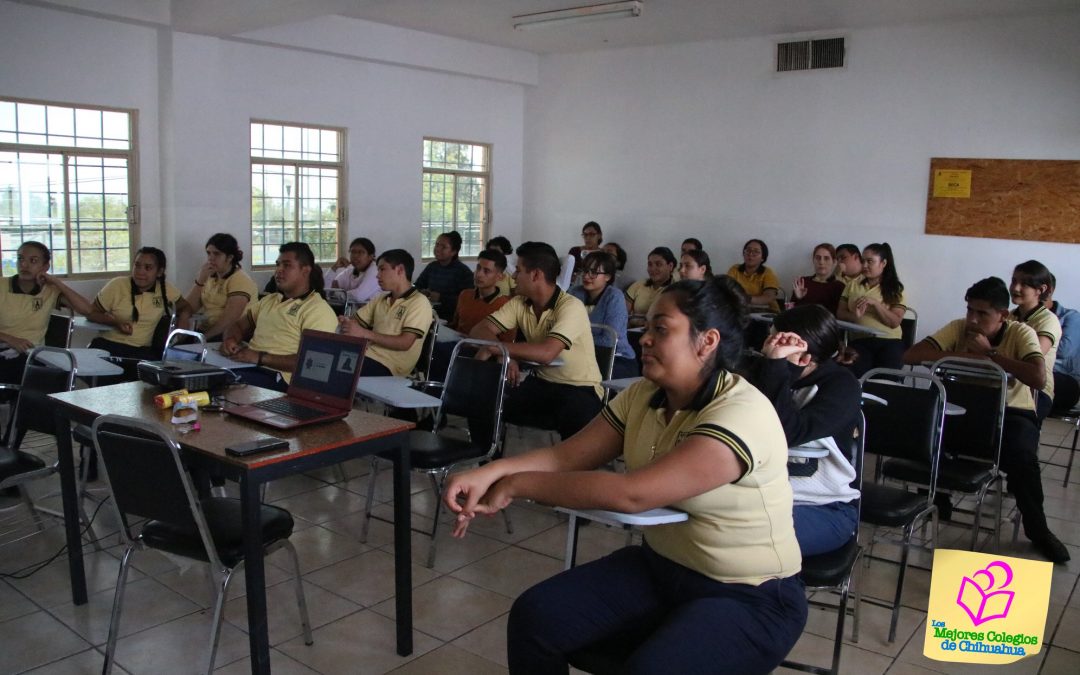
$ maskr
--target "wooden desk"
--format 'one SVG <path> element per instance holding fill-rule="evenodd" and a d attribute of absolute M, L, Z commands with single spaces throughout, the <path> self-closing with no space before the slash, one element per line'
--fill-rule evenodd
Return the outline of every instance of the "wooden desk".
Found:
<path fill-rule="evenodd" d="M 394 518 L 395 588 L 398 655 L 412 653 L 412 623 L 410 469 L 407 436 L 414 424 L 353 410 L 345 419 L 293 430 L 277 430 L 221 413 L 200 414 L 201 431 L 180 435 L 174 432 L 169 421 L 171 410 L 159 410 L 152 404 L 152 397 L 161 390 L 138 381 L 54 394 L 57 429 L 66 429 L 72 422 L 90 424 L 97 416 L 108 413 L 135 417 L 159 423 L 178 442 L 192 464 L 212 465 L 240 483 L 244 532 L 246 593 L 252 673 L 270 673 L 263 550 L 261 543 L 260 485 L 272 480 L 375 453 L 386 453 L 394 457 Z M 73 602 L 77 605 L 87 604 L 87 596 L 78 513 L 74 465 L 70 433 L 56 433 Z M 225 446 L 270 434 L 289 440 L 289 449 L 239 459 L 225 454 Z M 248 403 L 279 396 L 279 392 L 253 387 L 230 388 L 226 395 L 231 402 Z"/>

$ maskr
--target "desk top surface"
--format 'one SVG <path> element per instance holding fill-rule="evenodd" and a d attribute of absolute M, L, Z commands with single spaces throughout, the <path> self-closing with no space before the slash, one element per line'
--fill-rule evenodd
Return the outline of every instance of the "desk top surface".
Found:
<path fill-rule="evenodd" d="M 162 390 L 141 382 L 128 382 L 119 384 L 78 390 L 51 395 L 69 412 L 97 415 L 112 414 L 129 416 L 157 423 L 184 448 L 208 455 L 227 463 L 248 468 L 256 468 L 406 431 L 414 427 L 413 423 L 354 410 L 344 419 L 287 430 L 276 429 L 220 412 L 200 411 L 199 422 L 202 430 L 180 434 L 170 422 L 171 409 L 158 409 L 152 398 Z M 258 454 L 243 458 L 228 456 L 223 449 L 227 446 L 272 435 L 289 441 L 289 449 Z M 226 389 L 226 398 L 231 403 L 244 404 L 281 396 L 281 392 L 249 386 Z"/>

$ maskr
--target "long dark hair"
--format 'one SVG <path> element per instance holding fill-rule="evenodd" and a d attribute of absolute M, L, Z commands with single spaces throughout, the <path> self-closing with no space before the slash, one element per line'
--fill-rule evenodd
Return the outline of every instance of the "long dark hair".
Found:
<path fill-rule="evenodd" d="M 882 297 L 885 303 L 889 305 L 899 304 L 905 286 L 900 281 L 896 269 L 895 261 L 891 247 L 888 243 L 881 243 L 872 243 L 866 246 L 864 250 L 873 252 L 887 262 L 882 274 L 880 284 Z"/>
<path fill-rule="evenodd" d="M 1029 260 L 1018 265 L 1014 269 L 1014 276 L 1024 285 L 1037 289 L 1041 286 L 1046 286 L 1046 290 L 1041 292 L 1039 296 L 1040 303 L 1052 294 L 1055 285 L 1053 276 L 1047 267 L 1037 260 Z"/>
<path fill-rule="evenodd" d="M 841 335 L 838 323 L 832 313 L 819 304 L 805 304 L 782 312 L 775 317 L 773 325 L 777 331 L 795 333 L 804 339 L 808 346 L 808 351 L 814 362 L 821 363 L 827 361 L 839 350 Z"/>
<path fill-rule="evenodd" d="M 672 279 L 674 273 L 678 265 L 678 262 L 670 248 L 662 246 L 659 246 L 650 251 L 647 257 L 657 256 L 662 258 L 664 261 L 672 266 L 672 270 L 669 274 L 669 284 Z M 652 280 L 648 279 L 645 283 L 646 286 L 653 286 Z"/>
<path fill-rule="evenodd" d="M 710 376 L 719 370 L 733 371 L 738 367 L 743 347 L 743 332 L 747 323 L 747 305 L 745 293 L 734 279 L 726 275 L 719 275 L 707 280 L 681 280 L 664 289 L 663 294 L 671 294 L 679 310 L 689 319 L 691 335 L 694 339 L 711 328 L 720 332 L 721 340 L 711 364 L 706 364 L 705 375 Z"/>
<path fill-rule="evenodd" d="M 605 283 L 605 289 L 613 284 L 615 275 L 617 268 L 617 263 L 615 257 L 608 253 L 603 251 L 594 251 L 586 256 L 582 262 L 582 272 L 595 270 L 607 275 L 607 279 Z"/>
<path fill-rule="evenodd" d="M 321 296 L 324 295 L 325 283 L 321 267 L 315 263 L 315 258 L 312 250 L 307 243 L 294 241 L 282 244 L 279 249 L 279 253 L 286 253 L 290 252 L 294 254 L 301 265 L 309 266 L 309 285 L 311 290 L 313 290 Z"/>
<path fill-rule="evenodd" d="M 160 284 L 162 304 L 166 313 L 170 313 L 172 308 L 167 296 L 166 287 L 166 269 L 167 261 L 165 253 L 156 247 L 144 246 L 137 250 L 135 256 L 136 260 L 139 255 L 150 255 L 154 257 L 159 271 L 159 276 L 155 281 L 155 285 Z M 139 320 L 139 313 L 136 304 L 136 297 L 140 292 L 136 285 L 133 276 L 130 280 L 131 292 L 132 322 L 136 324 Z"/>
<path fill-rule="evenodd" d="M 239 249 L 238 243 L 236 239 L 233 235 L 226 233 L 216 233 L 209 238 L 206 243 L 205 247 L 213 246 L 227 256 L 232 256 L 232 271 L 241 267 L 241 262 L 243 258 L 243 251 Z"/>

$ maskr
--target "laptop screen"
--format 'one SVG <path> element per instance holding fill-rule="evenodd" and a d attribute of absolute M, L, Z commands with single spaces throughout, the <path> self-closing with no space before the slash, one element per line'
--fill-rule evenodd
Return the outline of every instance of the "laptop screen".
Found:
<path fill-rule="evenodd" d="M 367 344 L 366 340 L 349 336 L 319 331 L 308 330 L 303 333 L 295 371 L 292 376 L 288 393 L 318 400 L 337 399 L 350 405 L 355 390 L 356 382 Z"/>

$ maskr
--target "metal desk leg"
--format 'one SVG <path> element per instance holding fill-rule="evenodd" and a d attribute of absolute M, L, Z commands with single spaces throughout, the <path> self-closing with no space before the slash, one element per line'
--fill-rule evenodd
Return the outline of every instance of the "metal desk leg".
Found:
<path fill-rule="evenodd" d="M 264 561 L 261 530 L 261 506 L 258 481 L 251 478 L 249 471 L 243 474 L 240 482 L 244 539 L 246 594 L 251 664 L 251 672 L 270 674 L 267 608 L 265 589 Z"/>
<path fill-rule="evenodd" d="M 402 437 L 402 446 L 395 454 L 393 463 L 394 467 L 394 541 L 395 563 L 395 590 L 397 633 L 397 654 L 404 656 L 410 655 L 413 650 L 412 616 L 411 555 L 411 523 L 410 464 L 407 440 Z"/>
<path fill-rule="evenodd" d="M 61 412 L 58 406 L 54 414 L 63 510 L 73 604 L 84 605 L 88 602 L 83 556 L 82 558 L 81 522 L 79 516 L 78 501 L 79 497 L 76 478 L 70 430 L 71 422 L 68 417 Z"/>

